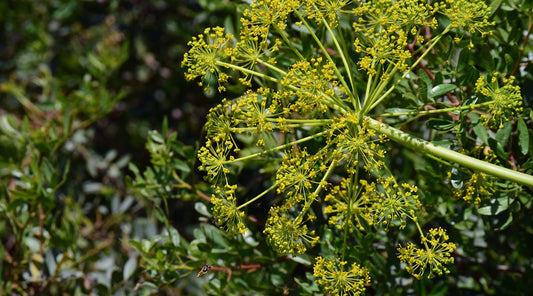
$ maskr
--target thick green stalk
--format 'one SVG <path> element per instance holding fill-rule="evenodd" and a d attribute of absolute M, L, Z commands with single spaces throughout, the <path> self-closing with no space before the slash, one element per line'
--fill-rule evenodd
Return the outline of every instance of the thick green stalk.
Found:
<path fill-rule="evenodd" d="M 502 167 L 477 159 L 471 157 L 433 144 L 424 140 L 410 136 L 410 135 L 383 123 L 368 117 L 364 118 L 369 121 L 372 127 L 392 140 L 412 149 L 428 154 L 436 156 L 446 160 L 454 162 L 468 168 L 478 171 L 500 178 L 528 186 L 533 187 L 533 176 L 529 175 Z"/>

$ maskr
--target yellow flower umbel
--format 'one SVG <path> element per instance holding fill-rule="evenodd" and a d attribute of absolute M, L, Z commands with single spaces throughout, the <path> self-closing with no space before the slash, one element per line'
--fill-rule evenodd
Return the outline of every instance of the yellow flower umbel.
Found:
<path fill-rule="evenodd" d="M 273 54 L 278 51 L 281 43 L 279 39 L 275 41 L 273 45 L 269 44 L 265 39 L 257 37 L 245 36 L 241 36 L 241 40 L 237 42 L 234 53 L 231 57 L 231 60 L 234 64 L 247 69 L 254 70 L 257 64 L 266 62 L 272 65 L 276 63 L 276 59 Z M 240 78 L 240 82 L 244 85 L 251 87 L 251 78 L 254 76 L 246 72 L 244 78 Z"/>
<path fill-rule="evenodd" d="M 522 98 L 519 86 L 513 85 L 514 79 L 512 76 L 508 79 L 503 78 L 503 86 L 500 87 L 498 83 L 498 73 L 494 73 L 489 84 L 485 76 L 480 76 L 476 83 L 476 92 L 481 94 L 486 97 L 492 99 L 488 103 L 489 114 L 484 114 L 480 117 L 483 121 L 483 125 L 493 128 L 503 128 L 503 123 L 509 121 L 516 119 L 522 112 Z"/>
<path fill-rule="evenodd" d="M 320 160 L 320 156 L 316 155 L 309 155 L 306 150 L 300 151 L 295 150 L 287 152 L 283 157 L 283 160 L 276 174 L 276 182 L 278 194 L 284 194 L 288 200 L 287 202 L 290 206 L 303 201 L 307 202 L 312 193 L 312 189 L 316 186 L 317 181 L 315 181 L 317 177 L 321 172 L 321 168 L 319 166 Z"/>
<path fill-rule="evenodd" d="M 345 226 L 351 233 L 356 228 L 361 231 L 365 231 L 362 221 L 371 217 L 369 209 L 370 203 L 366 195 L 361 194 L 362 186 L 357 186 L 351 183 L 351 179 L 344 178 L 341 182 L 340 186 L 335 186 L 328 195 L 326 195 L 325 200 L 328 204 L 324 210 L 324 214 L 331 214 L 328 221 L 330 225 L 334 225 L 339 229 L 343 229 Z"/>
<path fill-rule="evenodd" d="M 191 48 L 184 56 L 182 63 L 182 67 L 188 67 L 185 76 L 187 80 L 192 80 L 198 77 L 202 77 L 202 82 L 199 83 L 200 86 L 205 86 L 206 92 L 209 88 L 209 84 L 214 76 L 218 82 L 219 86 L 219 91 L 224 91 L 225 87 L 220 84 L 227 82 L 229 76 L 225 73 L 221 71 L 221 62 L 229 59 L 233 52 L 233 43 L 234 37 L 230 34 L 225 34 L 223 28 L 219 27 L 209 28 L 204 30 L 204 34 L 200 34 L 198 37 L 194 37 L 188 44 Z"/>
<path fill-rule="evenodd" d="M 207 172 L 207 179 L 216 184 L 221 180 L 226 181 L 226 175 L 230 173 L 228 161 L 234 157 L 230 155 L 233 144 L 230 139 L 224 139 L 218 138 L 216 139 L 206 141 L 205 146 L 201 147 L 198 153 L 198 158 L 202 164 L 199 167 L 199 169 Z"/>
<path fill-rule="evenodd" d="M 332 132 L 329 141 L 336 148 L 334 154 L 340 161 L 348 163 L 348 172 L 354 173 L 357 165 L 362 162 L 364 170 L 370 172 L 378 173 L 384 164 L 383 160 L 386 152 L 379 144 L 384 142 L 387 139 L 382 135 L 377 135 L 376 131 L 370 128 L 367 121 L 360 122 L 355 114 L 349 114 L 339 118 L 332 123 Z"/>
<path fill-rule="evenodd" d="M 473 203 L 477 205 L 483 201 L 491 198 L 495 191 L 495 185 L 493 179 L 484 173 L 480 172 L 476 172 L 471 175 L 469 180 L 464 184 L 462 191 L 457 191 L 456 195 L 460 196 L 462 199 L 469 203 Z"/>
<path fill-rule="evenodd" d="M 416 247 L 413 243 L 408 242 L 406 247 L 398 247 L 398 258 L 407 264 L 406 270 L 419 280 L 422 276 L 427 275 L 427 278 L 432 278 L 436 275 L 448 274 L 450 272 L 444 265 L 449 264 L 454 262 L 454 258 L 450 256 L 456 248 L 455 244 L 450 242 L 446 242 L 449 238 L 445 231 L 441 228 L 434 228 L 429 230 L 429 236 L 422 235 L 421 238 L 424 248 L 420 249 Z"/>
<path fill-rule="evenodd" d="M 234 195 L 234 192 L 237 186 L 226 185 L 224 189 L 218 188 L 215 193 L 211 198 L 213 217 L 216 221 L 217 226 L 223 227 L 228 232 L 232 234 L 243 234 L 248 231 L 243 221 L 245 217 L 244 213 L 239 211 L 237 207 L 237 201 Z"/>
<path fill-rule="evenodd" d="M 365 285 L 370 284 L 370 277 L 367 269 L 354 263 L 346 269 L 347 262 L 338 260 L 332 258 L 326 259 L 322 257 L 317 257 L 315 262 L 313 275 L 318 278 L 315 282 L 323 288 L 324 292 L 333 295 L 361 295 L 366 290 Z"/>
<path fill-rule="evenodd" d="M 356 20 L 353 24 L 354 29 L 357 34 L 354 44 L 356 52 L 361 53 L 363 56 L 358 63 L 361 68 L 366 71 L 368 75 L 376 75 L 381 73 L 381 78 L 387 81 L 390 77 L 390 68 L 386 67 L 388 63 L 400 71 L 406 71 L 408 68 L 407 60 L 412 56 L 406 46 L 411 39 L 415 39 L 420 43 L 424 42 L 423 38 L 417 38 L 418 32 L 423 26 L 435 28 L 437 24 L 433 16 L 434 9 L 424 1 L 418 0 L 395 1 L 389 0 L 380 0 L 361 3 L 358 7 L 353 10 Z"/>
<path fill-rule="evenodd" d="M 278 254 L 283 255 L 293 254 L 292 255 L 304 253 L 307 249 L 307 245 L 313 246 L 318 242 L 319 238 L 314 236 L 315 235 L 314 231 L 309 231 L 306 225 L 302 221 L 301 217 L 291 218 L 284 206 L 271 208 L 264 232 L 267 236 L 267 240 L 268 242 Z"/>
<path fill-rule="evenodd" d="M 417 219 L 416 213 L 421 206 L 421 204 L 416 194 L 417 190 L 416 186 L 405 184 L 398 185 L 392 177 L 378 180 L 379 188 L 376 183 L 369 183 L 364 180 L 360 180 L 365 189 L 364 195 L 371 203 L 371 224 L 380 225 L 387 231 L 391 225 L 395 225 L 401 228 L 405 228 L 408 219 L 416 221 Z"/>
<path fill-rule="evenodd" d="M 370 281 L 367 270 L 355 264 L 350 267 L 343 261 L 347 245 L 353 241 L 354 230 L 379 231 L 393 227 L 405 228 L 411 221 L 421 234 L 424 248 L 418 249 L 412 242 L 399 250 L 401 259 L 408 264 L 408 271 L 419 278 L 427 271 L 431 276 L 447 271 L 442 265 L 453 261 L 450 254 L 455 248 L 442 230 L 431 230 L 427 236 L 423 235 L 419 213 L 421 206 L 415 185 L 398 183 L 385 161 L 385 134 L 397 142 L 440 158 L 450 160 L 455 153 L 436 148 L 396 130 L 378 119 L 401 115 L 394 110 L 406 105 L 400 94 L 422 88 L 408 82 L 417 77 L 413 72 L 418 66 L 427 71 L 440 69 L 437 46 L 447 35 L 461 36 L 478 32 L 485 35 L 489 10 L 481 0 L 446 0 L 438 1 L 416 0 L 251 0 L 250 6 L 244 11 L 237 41 L 218 28 L 208 30 L 190 43 L 191 49 L 184 59 L 188 80 L 199 76 L 204 81 L 216 77 L 222 83 L 229 77 L 221 71 L 229 68 L 248 90 L 234 100 L 225 100 L 210 112 L 206 126 L 207 140 L 198 155 L 202 170 L 207 171 L 207 179 L 217 191 L 212 200 L 214 216 L 218 224 L 234 233 L 245 231 L 241 209 L 275 191 L 282 203 L 271 207 L 263 233 L 272 249 L 282 255 L 303 253 L 319 241 L 307 220 L 325 204 L 324 213 L 329 216 L 329 227 L 344 238 L 322 247 L 321 251 L 330 253 L 342 243 L 342 260 L 318 258 L 315 267 L 317 282 L 329 294 L 359 294 Z M 517 116 L 519 91 L 510 86 L 503 86 L 479 80 L 478 91 L 492 100 L 471 108 L 485 107 L 491 111 L 483 120 L 492 125 Z M 255 170 L 272 186 L 238 206 L 233 183 L 242 168 L 253 162 L 255 166 L 266 164 L 263 170 Z M 437 110 L 407 112 L 413 118 L 450 111 L 426 101 Z M 484 175 L 472 175 L 471 187 L 482 193 L 476 185 L 484 182 Z M 469 190 L 466 198 L 478 200 Z M 439 20 L 446 21 L 439 24 L 434 16 L 440 12 Z"/>
<path fill-rule="evenodd" d="M 441 13 L 448 17 L 450 19 L 452 28 L 462 28 L 466 31 L 471 34 L 475 33 L 476 31 L 481 33 L 482 37 L 489 33 L 486 28 L 495 24 L 488 21 L 488 19 L 491 13 L 491 7 L 487 6 L 483 0 L 446 0 L 446 4 L 441 6 Z"/>
<path fill-rule="evenodd" d="M 327 101 L 335 95 L 335 89 L 338 85 L 337 79 L 333 69 L 336 66 L 331 63 L 323 63 L 322 58 L 314 58 L 309 61 L 300 61 L 294 64 L 289 71 L 286 76 L 282 79 L 281 84 L 291 88 L 290 93 L 296 95 L 298 99 L 292 104 L 291 109 L 298 112 L 302 112 L 306 113 L 315 110 L 323 113 L 328 110 L 328 106 Z"/>
<path fill-rule="evenodd" d="M 314 20 L 318 23 L 320 23 L 324 20 L 328 22 L 328 23 L 331 28 L 335 28 L 338 26 L 338 22 L 339 14 L 343 12 L 342 9 L 346 6 L 353 2 L 353 0 L 306 0 L 304 10 L 308 18 Z"/>
<path fill-rule="evenodd" d="M 469 179 L 463 178 L 459 180 L 455 180 L 453 191 L 455 197 L 460 198 L 469 203 L 473 203 L 478 206 L 482 202 L 490 200 L 499 186 L 495 182 L 495 178 L 482 172 L 475 171 L 469 172 L 463 170 L 462 173 L 466 175 L 470 175 Z M 498 158 L 494 151 L 491 150 L 484 146 L 476 146 L 471 150 L 461 150 L 462 153 L 471 155 L 471 156 L 493 163 L 499 163 Z M 452 172 L 448 172 L 448 180 L 452 182 Z"/>
<path fill-rule="evenodd" d="M 267 38 L 272 26 L 279 30 L 284 30 L 286 26 L 286 22 L 291 13 L 300 6 L 300 1 L 296 0 L 254 0 L 250 7 L 245 10 L 241 19 L 241 22 L 243 26 L 244 35 L 251 36 L 258 36 L 262 38 Z"/>

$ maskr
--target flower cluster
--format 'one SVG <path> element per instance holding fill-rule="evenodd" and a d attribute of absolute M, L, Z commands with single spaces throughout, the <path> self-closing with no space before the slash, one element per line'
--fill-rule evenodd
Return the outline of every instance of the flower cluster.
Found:
<path fill-rule="evenodd" d="M 289 95 L 293 94 L 297 96 L 298 100 L 293 103 L 291 109 L 298 112 L 307 113 L 314 110 L 324 113 L 328 110 L 328 100 L 335 95 L 335 90 L 338 86 L 337 78 L 334 72 L 335 65 L 331 63 L 323 63 L 322 58 L 314 58 L 309 61 L 299 61 L 292 65 L 290 71 L 281 79 L 281 84 L 291 89 Z"/>
<path fill-rule="evenodd" d="M 326 167 L 321 164 L 321 155 L 312 155 L 311 157 L 305 149 L 303 150 L 293 150 L 288 152 L 283 156 L 283 160 L 276 174 L 276 182 L 278 195 L 282 193 L 289 199 L 288 204 L 294 205 L 295 204 L 303 201 L 307 202 L 307 200 L 312 194 L 311 190 L 315 187 L 317 176 L 325 171 Z"/>
<path fill-rule="evenodd" d="M 398 183 L 385 162 L 385 137 L 375 130 L 379 128 L 369 114 L 407 78 L 409 71 L 426 58 L 443 36 L 453 30 L 457 37 L 463 28 L 470 34 L 478 32 L 485 36 L 489 9 L 479 0 L 445 0 L 430 4 L 425 0 L 304 0 L 254 0 L 244 12 L 241 20 L 242 28 L 237 40 L 220 28 L 208 29 L 188 44 L 192 47 L 181 64 L 187 68 L 187 79 L 202 78 L 200 85 L 215 77 L 222 92 L 229 77 L 223 70 L 232 70 L 245 87 L 255 88 L 232 100 L 224 100 L 210 111 L 206 125 L 207 141 L 199 150 L 198 157 L 215 193 L 212 199 L 212 212 L 218 224 L 233 234 L 245 232 L 243 207 L 275 191 L 283 204 L 271 207 L 263 233 L 270 246 L 282 255 L 302 253 L 319 241 L 308 222 L 320 208 L 315 204 L 325 201 L 324 211 L 335 231 L 344 230 L 344 247 L 354 231 L 387 230 L 391 227 L 404 228 L 409 220 L 423 233 L 417 219 L 421 206 L 415 185 Z M 445 272 L 444 264 L 454 261 L 449 255 L 455 248 L 442 229 L 432 229 L 427 237 L 422 235 L 423 250 L 410 243 L 404 248 L 399 248 L 400 259 L 408 264 L 408 271 L 418 278 L 428 271 L 431 276 Z M 315 266 L 315 275 L 326 293 L 359 295 L 370 281 L 367 270 L 354 263 L 349 269 L 345 261 L 319 257 Z M 491 113 L 483 118 L 489 126 L 515 118 L 520 110 L 519 91 L 511 85 L 512 79 L 499 88 L 496 82 L 487 83 L 483 77 L 477 84 L 477 91 L 493 100 L 486 105 Z M 266 182 L 275 183 L 267 190 L 241 205 L 237 204 L 233 174 L 249 161 L 268 161 L 269 167 L 262 172 L 276 176 Z M 484 197 L 485 174 L 473 174 L 465 198 L 476 202 Z M 438 32 L 437 12 L 452 20 L 444 29 Z M 365 87 L 356 80 L 362 77 L 367 79 L 363 97 L 358 94 Z M 357 65 L 370 77 L 355 74 Z M 295 31 L 303 38 L 291 38 L 290 33 Z M 289 27 L 291 20 L 299 21 Z M 352 24 L 353 30 L 344 30 Z"/>
<path fill-rule="evenodd" d="M 287 20 L 291 13 L 300 6 L 300 1 L 294 0 L 254 0 L 250 7 L 245 10 L 241 19 L 241 22 L 243 26 L 243 31 L 241 34 L 244 36 L 252 36 L 264 38 L 267 38 L 272 26 L 277 30 L 284 30 L 287 24 Z"/>
<path fill-rule="evenodd" d="M 343 12 L 343 8 L 353 2 L 353 0 L 306 0 L 305 3 L 304 9 L 306 16 L 310 19 L 314 20 L 318 23 L 324 22 L 323 20 L 327 21 L 331 28 L 336 28 L 338 25 L 339 14 Z"/>
<path fill-rule="evenodd" d="M 493 73 L 490 83 L 485 76 L 480 76 L 476 83 L 476 92 L 481 94 L 486 97 L 490 98 L 491 100 L 488 106 L 489 114 L 484 114 L 481 116 L 484 125 L 493 128 L 503 128 L 503 123 L 509 121 L 516 119 L 522 112 L 522 98 L 519 86 L 513 85 L 514 81 L 514 77 L 511 76 L 509 79 L 503 78 L 503 86 L 498 86 L 498 73 Z"/>
<path fill-rule="evenodd" d="M 353 11 L 356 17 L 356 22 L 353 23 L 354 30 L 358 35 L 354 42 L 356 52 L 363 54 L 363 56 L 357 64 L 370 75 L 376 75 L 378 72 L 383 71 L 382 79 L 389 80 L 388 72 L 382 66 L 388 63 L 396 67 L 399 71 L 404 71 L 408 69 L 407 61 L 412 55 L 406 47 L 409 39 L 414 37 L 420 44 L 425 40 L 422 38 L 418 38 L 418 32 L 421 27 L 425 26 L 435 28 L 437 24 L 433 16 L 435 10 L 424 1 L 418 0 L 395 1 L 389 0 L 377 0 L 362 3 Z"/>
<path fill-rule="evenodd" d="M 234 49 L 233 45 L 234 37 L 230 34 L 224 33 L 224 29 L 219 27 L 205 29 L 203 34 L 193 38 L 188 44 L 191 48 L 184 56 L 182 63 L 182 67 L 188 67 L 187 72 L 185 76 L 187 80 L 192 80 L 198 77 L 202 77 L 202 82 L 199 83 L 200 86 L 204 85 L 207 91 L 209 87 L 210 78 L 214 76 L 217 80 L 219 84 L 219 91 L 224 91 L 225 87 L 220 84 L 228 81 L 229 75 L 221 71 L 222 62 L 229 60 L 233 53 Z"/>
<path fill-rule="evenodd" d="M 490 199 L 494 193 L 494 183 L 491 177 L 490 177 L 484 173 L 478 172 L 474 172 L 471 176 L 468 181 L 464 185 L 462 190 L 456 191 L 456 195 L 461 197 L 464 200 L 469 203 L 473 203 L 477 205 L 481 203 L 482 201 Z"/>
<path fill-rule="evenodd" d="M 261 63 L 276 64 L 276 58 L 272 55 L 279 50 L 279 46 L 281 45 L 281 41 L 278 38 L 272 45 L 264 39 L 244 37 L 241 36 L 241 40 L 237 42 L 234 52 L 231 58 L 232 63 L 245 69 L 254 70 L 256 66 Z M 242 85 L 251 86 L 251 80 L 254 75 L 244 72 L 245 76 L 239 79 Z"/>
<path fill-rule="evenodd" d="M 228 232 L 234 234 L 240 233 L 242 234 L 248 231 L 243 221 L 245 216 L 244 213 L 238 210 L 236 197 L 234 196 L 237 185 L 232 186 L 228 185 L 223 189 L 219 188 L 216 190 L 216 194 L 212 195 L 211 199 L 213 216 L 217 225 L 223 227 Z"/>
<path fill-rule="evenodd" d="M 416 194 L 417 190 L 416 186 L 403 183 L 399 186 L 391 176 L 390 178 L 380 178 L 377 185 L 375 182 L 369 183 L 365 180 L 361 180 L 362 185 L 365 187 L 364 191 L 365 199 L 371 203 L 369 224 L 374 225 L 381 225 L 387 231 L 391 225 L 402 228 L 406 227 L 407 219 L 417 220 L 416 212 L 422 206 Z"/>
<path fill-rule="evenodd" d="M 229 140 L 222 141 L 218 138 L 213 140 L 206 140 L 205 146 L 201 147 L 198 153 L 198 158 L 202 163 L 198 168 L 207 172 L 207 178 L 214 183 L 219 183 L 220 180 L 226 180 L 226 175 L 230 173 L 228 161 L 234 158 L 230 154 L 234 144 Z"/>
<path fill-rule="evenodd" d="M 482 172 L 476 172 L 468 173 L 463 170 L 463 174 L 469 175 L 468 179 L 464 179 L 457 183 L 452 193 L 458 198 L 460 198 L 469 203 L 473 203 L 478 206 L 481 202 L 489 200 L 494 195 L 497 186 L 494 181 L 494 178 Z M 499 163 L 498 159 L 495 153 L 486 146 L 476 146 L 471 150 L 461 150 L 460 152 L 483 160 L 492 163 Z M 447 180 L 452 180 L 452 172 L 448 172 Z"/>
<path fill-rule="evenodd" d="M 386 152 L 379 144 L 383 143 L 386 139 L 383 135 L 377 135 L 376 131 L 370 128 L 368 120 L 360 122 L 356 114 L 351 113 L 339 118 L 331 124 L 332 131 L 328 140 L 335 146 L 334 155 L 339 158 L 339 161 L 347 163 L 349 167 L 348 171 L 351 172 L 361 162 L 365 170 L 369 172 L 373 172 L 378 173 L 384 164 L 383 159 L 385 156 Z"/>
<path fill-rule="evenodd" d="M 431 228 L 428 236 L 421 236 L 421 240 L 425 248 L 421 249 L 417 248 L 413 243 L 409 242 L 406 247 L 398 247 L 398 258 L 407 264 L 406 270 L 411 274 L 418 279 L 420 279 L 426 274 L 429 279 L 437 275 L 446 274 L 450 272 L 444 265 L 449 264 L 454 262 L 454 258 L 450 256 L 456 249 L 455 243 L 447 242 L 449 238 L 444 229 L 440 228 Z"/>
<path fill-rule="evenodd" d="M 365 292 L 366 288 L 365 286 L 369 284 L 371 279 L 367 269 L 354 263 L 347 269 L 346 266 L 347 262 L 331 258 L 317 257 L 315 262 L 313 275 L 318 278 L 315 282 L 323 288 L 324 292 L 333 295 L 360 295 Z"/>
<path fill-rule="evenodd" d="M 366 198 L 369 195 L 361 194 L 362 186 L 357 186 L 351 182 L 351 179 L 343 178 L 340 185 L 333 187 L 331 191 L 326 196 L 324 200 L 328 204 L 324 209 L 324 214 L 331 214 L 329 217 L 328 223 L 335 226 L 339 229 L 345 228 L 346 226 L 351 233 L 356 227 L 360 232 L 365 230 L 363 221 L 372 219 L 368 210 L 371 202 Z"/>
<path fill-rule="evenodd" d="M 450 19 L 452 28 L 462 28 L 469 33 L 481 32 L 482 37 L 488 34 L 487 27 L 494 25 L 494 23 L 489 22 L 488 19 L 491 13 L 491 7 L 487 6 L 483 0 L 446 0 L 446 3 L 442 3 L 440 7 L 442 13 Z"/>
<path fill-rule="evenodd" d="M 314 231 L 309 231 L 307 226 L 303 222 L 300 215 L 296 218 L 290 217 L 287 207 L 273 207 L 270 211 L 266 226 L 264 232 L 266 234 L 268 243 L 280 254 L 283 255 L 292 254 L 292 255 L 304 253 L 307 249 L 307 246 L 313 246 L 318 242 L 319 238 Z"/>

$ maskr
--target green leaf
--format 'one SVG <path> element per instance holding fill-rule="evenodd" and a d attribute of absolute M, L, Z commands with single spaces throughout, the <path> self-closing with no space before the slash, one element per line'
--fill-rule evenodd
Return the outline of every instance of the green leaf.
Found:
<path fill-rule="evenodd" d="M 511 134 L 512 129 L 512 125 L 511 122 L 506 122 L 503 128 L 498 130 L 495 137 L 498 143 L 502 145 L 503 148 L 506 145 L 509 138 Z"/>
<path fill-rule="evenodd" d="M 163 137 L 158 131 L 152 130 L 153 131 L 149 131 L 149 138 L 153 141 L 157 143 L 162 144 L 165 142 Z"/>
<path fill-rule="evenodd" d="M 523 191 L 521 191 L 518 195 L 518 197 L 521 203 L 528 209 L 530 209 L 533 204 L 533 200 L 529 194 Z"/>
<path fill-rule="evenodd" d="M 454 124 L 453 122 L 449 120 L 439 119 L 431 119 L 426 122 L 426 126 L 433 129 L 441 131 L 447 131 L 451 130 L 454 126 Z"/>
<path fill-rule="evenodd" d="M 498 9 L 503 1 L 504 0 L 492 0 L 489 6 L 490 8 L 491 6 L 491 13 L 490 17 L 492 17 L 492 16 Z"/>
<path fill-rule="evenodd" d="M 459 170 L 455 168 L 452 168 L 451 173 L 451 183 L 453 187 L 457 189 L 461 189 L 463 186 L 464 178 L 463 173 Z"/>
<path fill-rule="evenodd" d="M 475 104 L 477 102 L 478 98 L 478 96 L 477 95 L 473 95 L 471 96 L 463 102 L 463 106 L 470 106 L 468 105 Z M 475 114 L 474 112 L 470 112 L 471 114 Z M 466 110 L 468 110 L 467 108 Z"/>
<path fill-rule="evenodd" d="M 462 49 L 460 52 L 458 62 L 457 60 L 456 71 L 458 72 L 462 72 L 470 64 L 468 64 L 471 57 L 470 51 L 466 49 Z"/>
<path fill-rule="evenodd" d="M 187 163 L 186 163 L 183 161 L 178 159 L 174 159 L 172 163 L 174 168 L 181 171 L 186 174 L 190 172 L 191 170 Z"/>
<path fill-rule="evenodd" d="M 488 133 L 485 127 L 481 124 L 477 124 L 474 128 L 473 130 L 477 137 L 486 145 L 488 145 L 488 141 L 489 137 Z"/>
<path fill-rule="evenodd" d="M 507 155 L 502 144 L 498 141 L 496 139 L 490 138 L 488 140 L 488 144 L 491 149 L 496 152 L 496 154 L 500 157 L 504 159 L 507 158 Z"/>
<path fill-rule="evenodd" d="M 167 135 L 168 125 L 168 121 L 166 116 L 164 116 L 162 124 L 162 130 L 161 132 L 163 136 L 166 136 Z"/>
<path fill-rule="evenodd" d="M 133 257 L 130 257 L 124 266 L 123 275 L 123 279 L 126 280 L 130 278 L 134 273 L 136 269 L 137 265 L 137 259 Z"/>
<path fill-rule="evenodd" d="M 195 210 L 200 214 L 206 217 L 211 217 L 211 215 L 208 210 L 206 205 L 202 202 L 196 202 L 194 206 Z"/>
<path fill-rule="evenodd" d="M 294 278 L 295 282 L 301 287 L 303 291 L 310 295 L 315 295 L 314 291 L 315 292 L 318 292 L 319 290 L 318 286 L 317 286 L 313 280 L 306 281 L 298 278 Z"/>
<path fill-rule="evenodd" d="M 522 154 L 525 155 L 528 153 L 529 149 L 529 142 L 530 144 L 529 137 L 529 132 L 525 122 L 522 118 L 517 119 L 518 140 L 518 145 Z"/>
<path fill-rule="evenodd" d="M 299 255 L 291 257 L 291 260 L 296 262 L 307 266 L 311 266 L 312 262 L 310 260 L 309 256 L 305 254 L 301 254 L 303 255 Z"/>
<path fill-rule="evenodd" d="M 423 102 L 420 101 L 420 98 L 411 92 L 406 92 L 408 93 L 403 93 L 402 96 L 405 100 L 412 102 L 413 105 L 415 106 L 419 106 L 423 105 Z"/>
<path fill-rule="evenodd" d="M 400 113 L 404 113 L 408 112 L 415 111 L 415 109 L 407 108 L 403 108 L 396 107 L 392 108 L 387 108 L 385 111 L 388 113 L 396 114 Z"/>
<path fill-rule="evenodd" d="M 478 209 L 478 213 L 481 215 L 486 215 L 488 216 L 497 215 L 508 209 L 510 205 L 509 199 L 506 197 L 502 198 L 500 198 L 492 200 L 493 202 L 491 205 L 485 206 Z"/>
<path fill-rule="evenodd" d="M 441 72 L 437 72 L 435 75 L 433 82 L 434 84 L 439 85 L 443 83 L 444 77 L 443 79 L 443 74 Z"/>
<path fill-rule="evenodd" d="M 170 231 L 169 235 L 174 246 L 179 247 L 180 245 L 180 235 L 176 229 L 174 228 L 170 228 Z"/>
<path fill-rule="evenodd" d="M 456 85 L 452 84 L 441 84 L 434 87 L 430 90 L 428 95 L 429 97 L 434 99 L 446 94 L 456 89 L 457 87 Z"/>
<path fill-rule="evenodd" d="M 137 251 L 142 251 L 142 249 L 141 242 L 134 240 L 128 240 L 129 244 L 133 246 Z"/>
<path fill-rule="evenodd" d="M 500 226 L 494 229 L 497 231 L 500 231 L 505 229 L 509 226 L 510 226 L 513 220 L 513 216 L 511 212 L 509 215 L 509 216 L 505 222 Z"/>

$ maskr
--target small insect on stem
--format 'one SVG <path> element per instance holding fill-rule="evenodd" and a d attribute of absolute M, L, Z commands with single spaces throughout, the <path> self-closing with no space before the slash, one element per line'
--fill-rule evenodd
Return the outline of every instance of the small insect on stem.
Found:
<path fill-rule="evenodd" d="M 197 279 L 198 278 L 206 274 L 211 268 L 211 266 L 207 264 L 205 264 L 201 269 L 197 275 Z"/>

